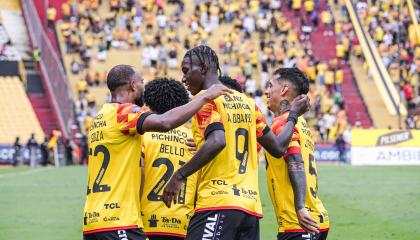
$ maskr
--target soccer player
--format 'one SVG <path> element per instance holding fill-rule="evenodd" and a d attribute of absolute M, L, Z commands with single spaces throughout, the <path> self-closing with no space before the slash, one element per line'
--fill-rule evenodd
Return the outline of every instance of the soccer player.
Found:
<path fill-rule="evenodd" d="M 84 210 L 83 229 L 84 239 L 88 240 L 93 239 L 146 239 L 142 230 L 143 226 L 140 216 L 140 203 L 139 199 L 140 179 L 141 134 L 150 131 L 168 131 L 181 125 L 188 120 L 206 103 L 219 96 L 231 92 L 227 88 L 221 85 L 213 87 L 207 92 L 199 96 L 189 103 L 171 110 L 163 114 L 152 114 L 141 110 L 143 90 L 143 81 L 141 75 L 129 65 L 117 65 L 111 69 L 107 77 L 107 84 L 112 96 L 112 103 L 106 103 L 98 113 L 89 131 L 88 140 L 89 151 L 87 195 Z"/>
<path fill-rule="evenodd" d="M 292 139 L 287 150 L 283 156 L 279 158 L 271 155 L 270 152 L 266 153 L 267 165 L 267 182 L 270 195 L 275 211 L 278 223 L 278 240 L 323 240 L 327 238 L 329 227 L 329 221 L 328 214 L 317 194 L 318 190 L 317 173 L 314 155 L 314 145 L 309 127 L 304 118 L 300 116 L 294 130 Z M 291 109 L 290 103 L 297 96 L 301 94 L 307 94 L 309 87 L 309 80 L 298 68 L 280 68 L 275 71 L 266 91 L 269 108 L 275 115 L 271 128 L 275 134 L 281 134 L 283 128 L 284 128 Z"/>
<path fill-rule="evenodd" d="M 164 200 L 169 208 L 173 200 L 176 204 L 180 188 L 187 177 L 199 170 L 196 209 L 188 227 L 186 239 L 239 239 L 243 240 L 252 239 L 259 239 L 259 218 L 263 217 L 258 187 L 258 172 L 257 141 L 275 156 L 279 157 L 286 151 L 292 135 L 297 116 L 305 112 L 309 104 L 308 98 L 302 96 L 297 98 L 292 104 L 293 111 L 285 128 L 277 138 L 270 130 L 255 103 L 243 94 L 235 91 L 227 97 L 220 97 L 206 104 L 193 118 L 193 135 L 199 149 L 190 161 L 176 171 L 164 190 Z M 183 80 L 190 92 L 197 97 L 205 93 L 208 88 L 219 83 L 218 74 L 220 70 L 217 56 L 213 50 L 207 46 L 198 46 L 188 51 L 184 57 L 182 64 Z"/>
<path fill-rule="evenodd" d="M 191 130 L 183 125 L 168 132 L 162 133 L 152 132 L 148 132 L 143 135 L 144 157 L 144 186 L 142 196 L 140 200 L 141 206 L 142 217 L 144 225 L 144 231 L 150 240 L 180 240 L 185 238 L 187 227 L 190 219 L 193 214 L 196 189 L 196 174 L 189 176 L 182 188 L 179 197 L 179 201 L 171 208 L 167 208 L 162 200 L 162 196 L 163 188 L 174 172 L 191 159 L 193 153 L 189 151 L 185 142 L 188 138 L 192 138 Z M 162 114 L 174 108 L 188 103 L 190 99 L 187 91 L 181 82 L 171 79 L 164 78 L 153 80 L 145 85 L 144 99 L 146 104 L 153 113 Z"/>
<path fill-rule="evenodd" d="M 230 76 L 224 75 L 219 77 L 219 81 L 224 85 L 231 89 L 236 90 L 238 92 L 242 93 L 243 91 L 241 86 L 236 80 L 231 78 Z"/>

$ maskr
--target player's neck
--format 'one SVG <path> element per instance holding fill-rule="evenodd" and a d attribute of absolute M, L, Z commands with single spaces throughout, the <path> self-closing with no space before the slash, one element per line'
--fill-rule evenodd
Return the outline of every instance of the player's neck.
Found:
<path fill-rule="evenodd" d="M 134 103 L 134 101 L 130 99 L 129 100 L 128 94 L 120 92 L 115 92 L 117 93 L 112 94 L 111 101 L 113 103 L 121 103 L 119 104 L 128 103 Z"/>
<path fill-rule="evenodd" d="M 205 90 L 211 87 L 212 85 L 219 84 L 220 82 L 217 74 L 215 75 L 211 75 L 207 77 L 206 76 L 206 80 L 203 84 L 203 89 Z"/>
<path fill-rule="evenodd" d="M 290 106 L 291 108 L 290 101 L 286 99 L 285 99 L 281 101 L 280 104 L 278 111 L 276 114 L 276 116 L 279 116 L 289 111 L 290 111 Z"/>

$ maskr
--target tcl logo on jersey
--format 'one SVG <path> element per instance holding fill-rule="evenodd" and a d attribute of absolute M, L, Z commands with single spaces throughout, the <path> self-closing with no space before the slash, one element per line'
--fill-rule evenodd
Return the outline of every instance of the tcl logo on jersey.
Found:
<path fill-rule="evenodd" d="M 215 185 L 224 185 L 224 186 L 228 185 L 225 180 L 211 180 L 212 184 Z"/>
<path fill-rule="evenodd" d="M 119 203 L 105 203 L 104 205 L 105 209 L 115 209 L 120 208 L 120 207 Z"/>
<path fill-rule="evenodd" d="M 209 217 L 207 218 L 207 222 L 205 226 L 204 233 L 202 239 L 203 240 L 212 240 L 214 237 L 215 233 L 215 229 L 217 222 L 217 221 L 219 214 L 215 214 L 213 217 Z"/>

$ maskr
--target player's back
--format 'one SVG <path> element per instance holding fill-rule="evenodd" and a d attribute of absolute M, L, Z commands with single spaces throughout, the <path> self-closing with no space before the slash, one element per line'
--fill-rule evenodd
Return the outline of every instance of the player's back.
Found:
<path fill-rule="evenodd" d="M 200 170 L 197 203 L 197 211 L 225 209 L 235 209 L 243 211 L 256 216 L 262 216 L 262 211 L 258 187 L 258 172 L 257 137 L 262 135 L 261 124 L 264 128 L 266 123 L 260 124 L 262 118 L 261 113 L 256 107 L 254 102 L 245 95 L 236 91 L 228 96 L 222 96 L 207 104 L 197 113 L 193 119 L 193 132 L 195 141 L 199 147 L 203 144 L 208 133 L 215 129 L 224 129 L 226 141 L 226 146 L 215 158 Z"/>
<path fill-rule="evenodd" d="M 285 159 L 288 155 L 300 153 L 304 162 L 304 166 L 307 184 L 306 193 L 306 199 L 305 206 L 310 214 L 320 225 L 321 230 L 327 230 L 329 227 L 329 221 L 328 214 L 317 195 L 318 187 L 318 179 L 316 166 L 314 156 L 314 144 L 310 130 L 308 125 L 303 117 L 299 117 L 288 149 L 282 158 L 276 158 L 272 156 L 267 152 L 266 154 L 267 164 L 267 180 L 269 192 L 274 206 L 279 226 L 278 232 L 296 231 L 301 229 L 296 215 L 294 201 L 294 195 L 292 185 L 289 177 L 287 164 Z M 287 121 L 288 112 L 274 119 L 271 128 L 277 136 Z"/>
<path fill-rule="evenodd" d="M 138 106 L 131 104 L 121 104 L 114 103 L 110 104 L 105 104 L 99 112 L 93 122 L 88 134 L 89 155 L 88 164 L 88 185 L 86 201 L 84 212 L 84 224 L 83 229 L 85 234 L 90 232 L 103 231 L 110 228 L 117 229 L 122 229 L 142 227 L 141 221 L 139 217 L 140 209 L 139 195 L 140 179 L 141 135 L 137 134 L 136 127 L 137 121 L 143 113 Z"/>
<path fill-rule="evenodd" d="M 189 176 L 182 188 L 178 198 L 177 204 L 174 204 L 171 208 L 167 208 L 163 201 L 162 196 L 163 189 L 173 174 L 177 170 L 192 158 L 193 154 L 189 151 L 185 142 L 188 138 L 192 138 L 191 130 L 183 126 L 177 128 L 164 133 L 152 132 L 145 133 L 143 137 L 145 182 L 141 200 L 142 218 L 145 226 L 144 231 L 147 235 L 160 235 L 175 236 L 184 238 L 189 221 L 193 213 L 197 179 L 196 174 Z"/>

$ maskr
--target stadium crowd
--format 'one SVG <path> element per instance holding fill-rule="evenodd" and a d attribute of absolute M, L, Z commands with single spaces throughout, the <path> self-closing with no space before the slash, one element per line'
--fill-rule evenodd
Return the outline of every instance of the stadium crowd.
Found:
<path fill-rule="evenodd" d="M 406 103 L 407 108 L 409 112 L 407 123 L 412 121 L 415 116 L 415 110 L 418 106 L 420 102 L 419 95 L 420 89 L 415 89 L 415 82 L 419 81 L 420 67 L 420 41 L 417 37 L 414 23 L 413 22 L 407 4 L 402 4 L 401 1 L 358 1 L 356 6 L 358 13 L 369 32 L 382 58 L 385 68 L 389 69 L 390 76 L 399 89 L 402 96 Z M 413 1 L 416 18 L 420 19 L 420 13 L 418 1 Z M 413 127 L 412 123 L 407 126 Z"/>
<path fill-rule="evenodd" d="M 298 67 L 306 73 L 311 81 L 310 95 L 313 103 L 312 109 L 307 116 L 315 133 L 316 143 L 333 143 L 338 135 L 349 135 L 350 129 L 345 112 L 345 100 L 342 96 L 343 72 L 340 68 L 340 62 L 348 60 L 350 52 L 351 38 L 347 29 L 351 28 L 348 23 L 336 23 L 335 28 L 338 39 L 337 50 L 337 58 L 330 61 L 320 61 L 314 58 L 308 38 L 308 31 L 324 31 L 324 35 L 334 35 L 334 18 L 330 8 L 321 9 L 317 1 L 309 0 L 303 1 L 297 0 L 286 2 L 286 6 L 281 6 L 282 1 L 249 1 L 246 7 L 238 1 L 196 1 L 192 12 L 186 12 L 183 1 L 174 1 L 173 11 L 163 10 L 164 2 L 158 1 L 127 1 L 108 1 L 86 0 L 81 2 L 71 1 L 62 5 L 64 23 L 60 25 L 61 33 L 65 38 L 66 54 L 72 54 L 71 72 L 81 76 L 77 84 L 78 96 L 76 101 L 78 121 L 84 132 L 89 127 L 96 110 L 95 97 L 89 90 L 91 86 L 104 86 L 106 72 L 95 72 L 90 68 L 92 61 L 107 61 L 107 51 L 112 48 L 118 50 L 132 49 L 140 53 L 142 69 L 146 80 L 150 80 L 159 75 L 172 74 L 168 71 L 179 69 L 179 54 L 194 46 L 212 43 L 212 37 L 215 36 L 222 73 L 230 75 L 238 81 L 249 96 L 254 97 L 264 112 L 268 115 L 263 92 L 270 72 L 276 67 Z M 280 10 L 281 7 L 290 7 L 301 18 L 301 32 L 295 31 L 292 24 Z M 101 4 L 106 4 L 110 7 L 105 13 L 98 11 Z M 221 31 L 220 25 L 233 28 L 228 32 Z M 305 11 L 297 11 L 303 4 Z"/>

